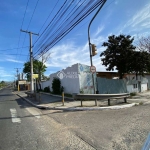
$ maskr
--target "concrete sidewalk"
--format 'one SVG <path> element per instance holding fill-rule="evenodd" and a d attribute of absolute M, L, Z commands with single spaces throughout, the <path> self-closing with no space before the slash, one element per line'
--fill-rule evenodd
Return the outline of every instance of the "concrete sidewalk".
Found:
<path fill-rule="evenodd" d="M 127 104 L 126 102 L 125 104 L 123 99 L 115 100 L 111 100 L 111 106 L 108 106 L 108 104 L 107 100 L 103 100 L 97 101 L 98 103 L 97 107 L 96 105 L 95 107 L 95 101 L 83 101 L 83 107 L 81 107 L 81 102 L 79 101 L 75 101 L 71 98 L 65 98 L 65 102 L 63 107 L 62 101 L 62 97 L 60 96 L 55 95 L 55 96 L 51 94 L 41 93 L 40 98 L 42 100 L 39 100 L 39 94 L 36 95 L 36 99 L 27 97 L 27 96 L 24 91 L 15 91 L 14 94 L 16 94 L 32 105 L 38 108 L 57 110 L 66 110 L 70 111 L 81 110 L 94 110 L 111 109 L 118 109 L 131 107 L 137 105 L 146 104 L 150 103 L 150 92 L 141 93 L 131 98 L 127 99 Z"/>

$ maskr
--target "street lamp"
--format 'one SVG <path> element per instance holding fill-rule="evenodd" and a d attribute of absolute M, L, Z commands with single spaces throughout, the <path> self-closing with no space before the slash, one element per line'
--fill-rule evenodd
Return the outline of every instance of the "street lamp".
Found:
<path fill-rule="evenodd" d="M 90 58 L 91 66 L 93 66 L 92 57 L 93 56 L 91 50 L 92 52 L 92 45 L 90 41 L 90 27 L 93 21 L 103 6 L 105 4 L 106 0 L 103 0 L 103 3 L 102 4 L 93 17 L 90 22 L 88 28 L 88 38 L 89 44 Z M 92 81 L 94 90 L 94 94 L 96 94 L 94 81 L 94 77 L 92 73 Z"/>

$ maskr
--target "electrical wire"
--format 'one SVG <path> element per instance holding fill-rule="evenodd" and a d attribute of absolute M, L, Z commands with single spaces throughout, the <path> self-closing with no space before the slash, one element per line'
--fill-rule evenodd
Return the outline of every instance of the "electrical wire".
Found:
<path fill-rule="evenodd" d="M 24 21 L 27 9 L 29 2 L 29 0 L 27 0 L 27 2 L 25 10 L 22 21 L 21 25 L 21 29 L 22 28 Z M 19 46 L 21 34 L 21 32 L 19 32 L 19 38 L 18 43 L 18 47 L 14 49 L 17 49 L 17 53 L 18 53 L 18 49 L 20 49 Z M 17 61 L 17 57 L 16 55 L 16 59 Z"/>
<path fill-rule="evenodd" d="M 12 50 L 25 48 L 29 47 L 30 46 L 25 46 L 23 47 L 19 47 L 21 48 L 16 47 L 18 48 L 5 49 L 0 49 L 0 51 L 7 51 Z"/>
<path fill-rule="evenodd" d="M 28 29 L 30 25 L 32 20 L 35 13 L 35 11 L 37 7 L 39 0 L 37 0 L 36 4 L 34 8 L 33 12 L 28 25 L 26 30 L 28 30 Z M 24 44 L 26 38 L 26 34 L 25 34 L 22 46 L 23 48 Z M 20 54 L 21 56 L 22 50 L 21 48 Z M 21 29 L 22 29 L 22 28 L 21 27 Z"/>
<path fill-rule="evenodd" d="M 89 1 L 89 3 L 90 3 L 90 2 Z M 77 14 L 77 16 L 78 16 L 78 15 Z M 70 23 L 69 22 L 69 24 L 70 24 Z"/>
<path fill-rule="evenodd" d="M 34 55 L 35 58 L 37 56 L 39 52 L 43 54 L 44 53 L 45 53 L 50 49 L 56 44 L 65 36 L 74 28 L 84 19 L 91 13 L 99 6 L 105 1 L 102 0 L 98 0 L 100 1 L 84 1 L 84 3 L 79 5 L 78 6 L 75 13 L 73 10 L 72 12 L 68 11 L 67 13 L 67 10 L 69 10 L 69 5 L 66 10 L 64 6 L 64 8 L 62 12 L 58 14 L 58 12 L 55 16 L 56 19 L 53 22 L 53 26 L 57 24 L 59 19 L 60 19 L 60 16 L 67 16 L 62 19 L 61 17 L 61 24 L 60 24 L 55 27 L 58 27 L 54 29 L 54 26 L 51 27 L 51 28 L 48 28 L 47 26 L 47 30 L 43 37 L 41 38 L 46 40 L 39 40 L 42 41 L 38 43 L 38 46 L 41 45 L 40 48 L 39 47 L 36 51 Z M 53 27 L 53 31 L 51 34 L 50 32 L 52 29 L 52 27 Z M 68 16 L 69 13 L 69 18 Z M 71 8 L 70 10 L 72 10 Z M 56 16 L 57 14 L 57 18 Z"/>

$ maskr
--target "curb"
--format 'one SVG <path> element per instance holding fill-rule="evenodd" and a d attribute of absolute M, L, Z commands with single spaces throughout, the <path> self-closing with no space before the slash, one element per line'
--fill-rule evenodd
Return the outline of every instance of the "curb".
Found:
<path fill-rule="evenodd" d="M 18 96 L 23 99 L 30 104 L 35 107 L 41 109 L 46 109 L 45 106 L 39 106 L 33 103 L 29 100 L 26 98 L 25 98 L 18 94 L 15 94 Z"/>
<path fill-rule="evenodd" d="M 108 109 L 106 110 L 110 109 L 113 110 L 125 108 L 129 108 L 135 106 L 136 105 L 140 105 L 136 103 L 135 103 L 118 106 L 114 106 L 104 107 L 81 107 L 83 108 L 76 107 L 70 108 L 66 108 L 58 107 L 60 108 L 56 107 L 58 108 L 54 107 L 51 107 L 47 106 L 37 105 L 33 103 L 29 100 L 28 99 L 21 96 L 22 95 L 17 94 L 17 95 L 26 101 L 33 106 L 40 109 L 46 109 L 53 110 L 57 110 L 72 111 L 86 111 L 97 110 L 101 110 Z"/>
<path fill-rule="evenodd" d="M 49 94 L 51 93 L 39 92 L 42 94 L 53 96 L 57 97 L 61 97 L 61 98 L 63 97 L 59 95 Z M 74 98 L 66 97 L 63 98 L 74 100 Z"/>

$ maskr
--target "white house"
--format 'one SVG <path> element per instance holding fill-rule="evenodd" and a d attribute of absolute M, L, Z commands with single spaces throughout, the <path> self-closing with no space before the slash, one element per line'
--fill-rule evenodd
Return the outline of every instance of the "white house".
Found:
<path fill-rule="evenodd" d="M 136 76 L 132 74 L 130 74 L 126 75 L 126 78 L 125 78 L 127 86 L 127 91 L 130 93 L 134 93 L 135 91 L 135 93 L 147 91 L 148 89 L 148 79 L 147 78 L 140 75 L 137 76 L 137 80 L 136 77 Z"/>
<path fill-rule="evenodd" d="M 67 67 L 67 68 L 57 72 L 50 75 L 50 80 L 48 81 L 42 82 L 42 89 L 43 89 L 48 86 L 49 86 L 51 91 L 52 91 L 52 83 L 54 78 L 59 78 L 61 81 L 61 86 L 65 87 L 64 88 L 64 92 L 67 93 L 71 93 L 69 94 L 76 93 L 80 93 L 81 91 L 85 93 L 94 93 L 94 91 L 92 79 L 92 74 L 90 70 L 90 66 L 85 65 L 77 63 L 77 64 L 72 65 L 71 67 Z M 94 73 L 94 81 L 96 81 L 96 73 Z M 95 90 L 96 88 L 96 82 L 95 84 Z"/>

